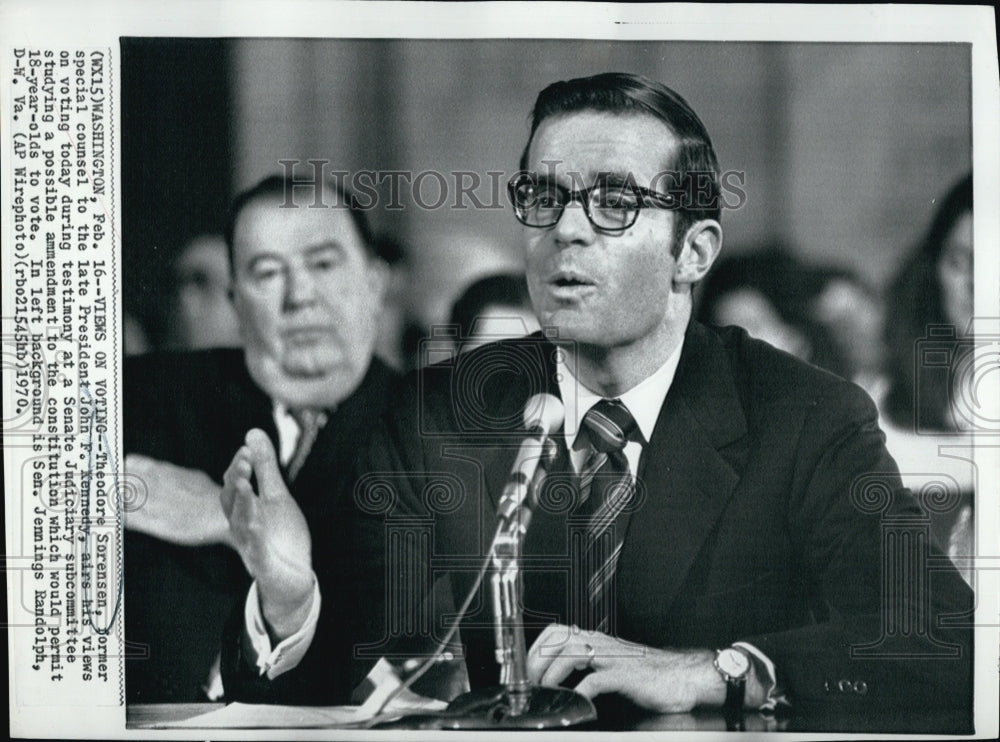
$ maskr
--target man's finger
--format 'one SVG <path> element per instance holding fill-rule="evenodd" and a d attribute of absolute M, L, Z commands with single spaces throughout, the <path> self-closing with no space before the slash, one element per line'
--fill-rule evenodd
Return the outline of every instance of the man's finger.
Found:
<path fill-rule="evenodd" d="M 251 456 L 251 450 L 244 444 L 236 453 L 223 475 L 223 482 L 224 486 L 229 487 L 234 486 L 236 481 L 241 478 L 249 479 L 252 472 L 252 466 L 250 462 Z"/>
<path fill-rule="evenodd" d="M 230 522 L 230 529 L 235 535 L 244 536 L 250 533 L 255 524 L 256 508 L 256 496 L 246 480 L 238 480 L 231 489 L 232 494 L 230 511 L 227 515 Z"/>
<path fill-rule="evenodd" d="M 557 686 L 574 671 L 585 670 L 590 667 L 594 649 L 590 644 L 573 641 L 565 646 L 562 652 L 556 657 L 551 662 L 540 679 L 540 685 L 547 686 Z"/>
<path fill-rule="evenodd" d="M 140 454 L 128 454 L 126 457 L 126 468 L 130 467 L 134 470 L 157 473 L 170 473 L 175 470 L 181 471 L 185 468 L 165 460 Z"/>
<path fill-rule="evenodd" d="M 549 650 L 543 653 L 541 649 L 551 643 L 550 637 L 555 624 L 550 624 L 539 635 L 528 650 L 526 660 L 526 674 L 532 683 L 538 684 L 553 658 L 554 650 Z"/>
<path fill-rule="evenodd" d="M 125 456 L 125 469 L 138 471 L 148 466 L 153 460 L 149 457 L 139 454 L 130 453 Z"/>
<path fill-rule="evenodd" d="M 249 487 L 251 478 L 253 474 L 252 453 L 248 447 L 245 446 L 240 449 L 240 455 L 234 461 L 232 465 L 234 477 L 236 481 L 246 481 Z"/>
<path fill-rule="evenodd" d="M 623 689 L 616 673 L 610 670 L 605 670 L 592 673 L 583 678 L 576 686 L 574 690 L 587 698 L 592 699 L 599 695 L 615 692 L 619 692 Z"/>
<path fill-rule="evenodd" d="M 220 492 L 220 503 L 227 519 L 231 519 L 231 518 L 235 495 L 235 491 L 230 487 L 223 487 Z"/>
<path fill-rule="evenodd" d="M 124 525 L 126 529 L 155 535 L 151 527 L 152 519 L 149 514 L 149 508 L 125 509 Z"/>
<path fill-rule="evenodd" d="M 236 495 L 236 483 L 242 479 L 248 480 L 252 471 L 249 460 L 250 454 L 250 449 L 243 445 L 237 452 L 223 476 L 224 485 L 220 494 L 220 501 L 223 511 L 228 519 L 232 520 L 232 512 Z"/>
<path fill-rule="evenodd" d="M 247 433 L 246 440 L 247 446 L 250 450 L 254 474 L 256 475 L 260 498 L 268 499 L 288 492 L 281 475 L 275 450 L 268 436 L 261 429 L 252 429 Z"/>
<path fill-rule="evenodd" d="M 536 639 L 528 651 L 526 669 L 528 677 L 532 682 L 539 683 L 553 662 L 561 653 L 579 630 L 562 624 L 549 624 Z"/>

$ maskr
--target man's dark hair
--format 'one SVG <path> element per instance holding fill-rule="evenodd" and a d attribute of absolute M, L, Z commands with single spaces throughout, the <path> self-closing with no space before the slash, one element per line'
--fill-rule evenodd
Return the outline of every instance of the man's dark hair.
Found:
<path fill-rule="evenodd" d="M 721 220 L 721 206 L 718 160 L 706 128 L 689 104 L 676 92 L 662 84 L 639 75 L 624 73 L 604 73 L 594 76 L 553 83 L 540 92 L 532 112 L 529 138 L 521 157 L 520 170 L 527 170 L 529 147 L 538 128 L 547 118 L 586 111 L 607 112 L 617 114 L 647 113 L 665 123 L 680 143 L 674 161 L 657 165 L 677 175 L 673 182 L 665 178 L 659 188 L 682 193 L 683 204 L 677 212 L 677 244 L 689 226 L 701 219 Z"/>
<path fill-rule="evenodd" d="M 382 257 L 378 250 L 365 210 L 360 207 L 355 196 L 334 181 L 326 181 L 313 187 L 322 187 L 333 195 L 334 200 L 329 202 L 324 198 L 314 198 L 307 201 L 301 201 L 294 198 L 295 188 L 304 188 L 301 182 L 294 182 L 290 176 L 271 175 L 236 196 L 230 207 L 224 233 L 231 269 L 235 273 L 234 248 L 234 233 L 237 220 L 244 209 L 252 202 L 259 199 L 271 197 L 279 197 L 292 208 L 310 208 L 314 202 L 325 204 L 324 208 L 347 208 L 357 230 L 362 243 L 371 257 Z"/>

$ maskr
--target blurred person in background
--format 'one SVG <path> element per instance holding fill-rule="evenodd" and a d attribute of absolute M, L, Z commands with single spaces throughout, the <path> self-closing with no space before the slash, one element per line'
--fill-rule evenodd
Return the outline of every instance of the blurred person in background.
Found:
<path fill-rule="evenodd" d="M 976 414 L 962 407 L 973 379 L 961 373 L 963 359 L 970 359 L 974 340 L 970 333 L 974 306 L 973 199 L 971 172 L 951 187 L 934 214 L 928 230 L 898 274 L 891 289 L 886 330 L 888 390 L 879 403 L 888 448 L 900 466 L 905 483 L 917 492 L 937 481 L 946 481 L 955 505 L 946 512 L 933 514 L 932 526 L 945 544 L 952 559 L 973 556 L 974 550 L 973 514 L 975 471 L 971 459 L 971 428 Z M 962 575 L 971 583 L 971 567 L 968 563 L 960 564 Z M 969 447 L 968 459 L 954 451 L 964 443 Z M 943 451 L 944 445 L 952 448 L 952 456 Z M 947 359 L 943 365 L 935 359 Z"/>
<path fill-rule="evenodd" d="M 524 275 L 496 274 L 479 279 L 472 283 L 456 301 L 452 308 L 450 324 L 456 327 L 458 332 L 459 352 L 466 352 L 486 343 L 509 338 L 522 337 L 538 330 L 540 326 L 530 302 L 527 283 Z"/>
<path fill-rule="evenodd" d="M 847 368 L 824 327 L 810 320 L 807 310 L 808 300 L 804 269 L 784 249 L 771 248 L 761 252 L 722 258 L 701 287 L 698 317 L 702 322 L 719 326 L 735 325 L 746 329 L 749 334 L 795 356 L 843 376 Z"/>
<path fill-rule="evenodd" d="M 847 378 L 865 389 L 874 400 L 884 397 L 887 380 L 884 373 L 885 359 L 884 331 L 885 325 L 885 308 L 883 296 L 849 269 L 820 267 L 807 269 L 805 278 L 807 310 L 810 322 L 824 331 L 824 336 L 830 341 L 832 353 L 838 360 L 839 371 Z"/>
<path fill-rule="evenodd" d="M 891 382 L 884 406 L 885 416 L 896 425 L 913 428 L 918 418 L 924 426 L 943 431 L 959 430 L 964 424 L 953 415 L 954 390 L 945 385 L 950 380 L 943 375 L 918 373 L 914 354 L 916 341 L 927 337 L 929 326 L 949 325 L 958 340 L 969 332 L 973 311 L 973 293 L 974 277 L 972 178 L 970 174 L 953 186 L 938 207 L 928 232 L 901 269 L 892 286 L 889 310 L 893 320 L 886 327 Z"/>
<path fill-rule="evenodd" d="M 124 351 L 127 356 L 136 355 L 140 355 L 149 351 L 150 347 L 149 341 L 144 328 L 142 324 L 135 315 L 127 311 L 123 312 L 123 339 Z"/>
<path fill-rule="evenodd" d="M 218 347 L 240 347 L 238 320 L 230 298 L 231 274 L 229 255 L 223 236 L 205 234 L 197 237 L 186 244 L 173 263 L 171 274 L 173 283 L 171 312 L 167 319 L 167 347 L 174 349 L 196 349 Z"/>
<path fill-rule="evenodd" d="M 429 332 L 424 332 L 415 323 L 408 326 L 407 351 L 412 361 L 411 369 L 451 360 L 459 353 L 467 352 L 487 343 L 507 338 L 522 337 L 541 329 L 530 302 L 527 284 L 523 274 L 500 272 L 479 278 L 470 282 L 452 306 L 446 323 L 432 325 Z"/>
<path fill-rule="evenodd" d="M 456 351 L 454 334 L 445 327 L 451 323 L 452 308 L 464 291 L 479 279 L 493 275 L 517 275 L 523 273 L 523 258 L 505 242 L 478 230 L 450 225 L 424 232 L 417 232 L 411 236 L 414 253 L 421 257 L 413 261 L 406 298 L 408 325 L 404 332 L 404 356 L 407 362 L 406 370 L 419 368 L 452 355 Z"/>

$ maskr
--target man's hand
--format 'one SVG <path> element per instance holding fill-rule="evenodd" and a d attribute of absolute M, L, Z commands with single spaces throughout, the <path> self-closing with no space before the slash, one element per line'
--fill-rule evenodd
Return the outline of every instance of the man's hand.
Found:
<path fill-rule="evenodd" d="M 219 502 L 221 487 L 202 471 L 186 468 L 138 454 L 130 454 L 125 457 L 125 470 L 129 475 L 142 481 L 147 491 L 146 499 L 135 508 L 126 510 L 125 517 L 126 528 L 156 537 L 168 542 L 185 546 L 201 546 L 230 543 L 230 528 Z"/>
<path fill-rule="evenodd" d="M 543 686 L 556 686 L 574 670 L 594 670 L 575 687 L 576 691 L 589 698 L 608 693 L 618 693 L 641 707 L 660 713 L 675 713 L 689 711 L 697 706 L 723 706 L 727 686 L 714 666 L 714 652 L 707 650 L 664 650 L 628 643 L 601 633 L 587 631 L 554 623 L 545 629 L 529 650 L 527 668 L 529 679 Z"/>
<path fill-rule="evenodd" d="M 257 581 L 262 612 L 274 638 L 280 641 L 299 629 L 307 617 L 311 604 L 314 580 L 311 563 L 311 540 L 306 520 L 282 480 L 273 446 L 264 431 L 253 429 L 247 433 L 245 445 L 238 450 L 225 474 L 221 498 L 222 508 L 229 522 L 232 543 L 252 577 Z M 254 474 L 260 494 L 255 493 L 250 480 Z"/>

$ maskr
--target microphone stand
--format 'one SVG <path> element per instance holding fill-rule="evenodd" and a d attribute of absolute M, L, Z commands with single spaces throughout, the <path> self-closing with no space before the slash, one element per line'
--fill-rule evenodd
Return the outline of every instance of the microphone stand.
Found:
<path fill-rule="evenodd" d="M 517 498 L 500 504 L 501 527 L 495 542 L 492 557 L 493 573 L 491 580 L 495 624 L 496 658 L 500 668 L 500 685 L 463 694 L 449 704 L 442 727 L 456 729 L 534 729 L 561 728 L 593 721 L 597 716 L 592 701 L 570 689 L 538 686 L 528 680 L 526 667 L 527 657 L 522 608 L 523 585 L 520 567 L 524 536 L 531 518 L 530 504 L 545 478 L 545 466 L 555 454 L 552 440 L 539 441 L 542 461 L 531 480 L 519 486 L 530 488 L 528 493 L 521 492 Z"/>
<path fill-rule="evenodd" d="M 498 528 L 489 554 L 492 566 L 491 591 L 495 625 L 496 660 L 500 666 L 500 685 L 468 692 L 453 700 L 443 712 L 399 716 L 393 721 L 378 724 L 376 728 L 443 729 L 533 729 L 562 728 L 594 721 L 598 716 L 590 700 L 571 689 L 539 686 L 530 682 L 527 673 L 527 654 L 523 620 L 523 583 L 520 569 L 524 538 L 548 467 L 555 458 L 557 447 L 549 435 L 563 424 L 564 410 L 561 400 L 547 393 L 531 397 L 525 407 L 525 426 L 530 436 L 523 441 L 498 507 Z"/>

